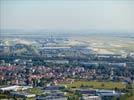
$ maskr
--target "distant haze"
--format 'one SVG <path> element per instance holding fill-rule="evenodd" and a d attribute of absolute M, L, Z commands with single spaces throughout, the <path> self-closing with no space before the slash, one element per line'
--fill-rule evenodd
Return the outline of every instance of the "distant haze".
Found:
<path fill-rule="evenodd" d="M 87 30 L 106 31 L 110 31 L 129 32 L 134 33 L 134 0 L 0 0 L 0 25 L 1 29 L 34 29 L 65 30 Z"/>

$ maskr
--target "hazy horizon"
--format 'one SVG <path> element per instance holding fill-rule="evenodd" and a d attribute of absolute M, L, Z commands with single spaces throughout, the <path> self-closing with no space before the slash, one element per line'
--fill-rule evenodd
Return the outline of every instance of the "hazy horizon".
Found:
<path fill-rule="evenodd" d="M 0 0 L 0 4 L 1 8 L 0 13 L 1 11 L 0 18 L 0 28 L 3 29 L 14 29 L 35 30 L 49 30 L 70 31 L 79 31 L 108 32 L 123 32 L 134 33 L 134 1 L 130 0 L 124 1 L 126 0 L 117 0 L 119 1 L 111 0 L 107 0 L 109 1 L 103 0 L 99 0 L 101 1 L 95 0 L 83 0 L 85 1 L 79 0 L 74 0 L 70 1 L 64 0 L 58 0 L 54 1 L 52 0 L 48 0 L 40 1 L 42 0 L 37 1 L 31 0 Z"/>

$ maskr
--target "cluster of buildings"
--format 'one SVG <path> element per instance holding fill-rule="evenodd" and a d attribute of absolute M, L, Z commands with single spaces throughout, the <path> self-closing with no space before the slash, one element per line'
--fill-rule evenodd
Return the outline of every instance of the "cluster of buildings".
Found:
<path fill-rule="evenodd" d="M 66 43 L 69 39 L 55 38 L 47 38 L 43 40 L 36 40 L 37 44 L 29 45 L 19 43 L 15 43 L 11 45 L 6 45 L 2 42 L 0 42 L 0 86 L 7 85 L 9 87 L 1 87 L 0 90 L 1 92 L 10 91 L 11 97 L 34 98 L 37 100 L 67 100 L 66 92 L 62 91 L 67 87 L 58 86 L 59 84 L 72 83 L 78 80 L 85 80 L 90 81 L 97 80 L 106 81 L 121 82 L 130 83 L 134 83 L 134 54 L 132 53 L 126 55 L 122 54 L 98 54 L 85 44 L 70 45 Z M 79 100 L 103 100 L 103 98 L 116 96 L 116 98 L 124 94 L 113 90 L 101 90 L 81 89 L 74 90 L 70 90 L 74 92 L 78 92 L 83 95 Z M 42 92 L 41 95 L 32 94 L 27 92 L 28 89 L 34 88 L 35 87 L 41 87 Z"/>
<path fill-rule="evenodd" d="M 107 99 L 110 100 L 114 97 L 118 97 L 117 98 L 123 95 L 124 95 L 124 93 L 113 90 L 96 89 L 85 89 L 81 88 L 77 89 L 73 90 L 75 89 L 71 89 L 68 91 L 64 91 L 67 90 L 67 87 L 63 86 L 54 85 L 52 86 L 40 87 L 40 92 L 41 90 L 40 96 L 39 94 L 37 95 L 38 94 L 29 93 L 28 90 L 34 88 L 31 86 L 19 86 L 15 85 L 13 86 L 9 86 L 0 88 L 0 92 L 3 93 L 8 93 L 9 96 L 15 99 L 16 98 L 21 98 L 25 99 L 28 98 L 32 98 L 32 100 L 68 100 L 68 93 L 71 92 L 76 94 L 76 93 L 81 95 L 82 96 L 78 96 L 79 100 L 103 100 Z"/>

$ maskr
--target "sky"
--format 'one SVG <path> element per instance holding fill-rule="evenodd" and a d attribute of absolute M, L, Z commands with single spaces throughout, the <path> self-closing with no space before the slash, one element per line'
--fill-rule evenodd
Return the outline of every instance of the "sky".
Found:
<path fill-rule="evenodd" d="M 133 32 L 134 34 L 134 0 L 0 0 L 0 28 L 3 29 L 38 29 L 59 30 L 87 30 L 106 31 L 110 31 L 129 32 Z"/>

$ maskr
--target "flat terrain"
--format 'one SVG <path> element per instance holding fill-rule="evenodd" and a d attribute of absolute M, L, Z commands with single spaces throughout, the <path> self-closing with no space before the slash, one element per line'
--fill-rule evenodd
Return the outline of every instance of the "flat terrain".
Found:
<path fill-rule="evenodd" d="M 122 89 L 126 87 L 126 85 L 120 82 L 105 82 L 91 81 L 76 81 L 78 82 L 74 82 L 71 84 L 63 84 L 65 85 L 69 88 L 79 88 L 83 86 L 86 87 L 97 89 L 116 89 L 114 88 Z"/>

